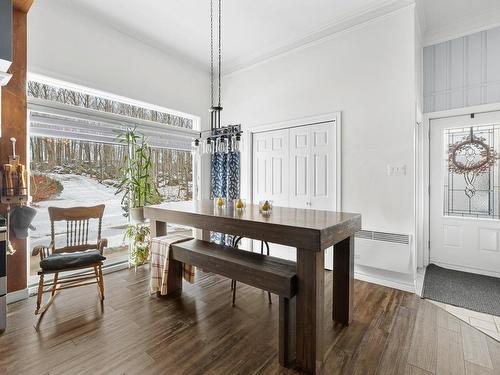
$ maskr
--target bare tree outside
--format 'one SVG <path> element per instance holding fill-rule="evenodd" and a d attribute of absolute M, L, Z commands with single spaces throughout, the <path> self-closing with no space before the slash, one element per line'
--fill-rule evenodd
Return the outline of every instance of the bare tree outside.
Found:
<path fill-rule="evenodd" d="M 109 239 L 108 260 L 115 261 L 127 259 L 127 249 L 123 244 L 123 235 L 128 222 L 124 216 L 120 205 L 121 197 L 115 195 L 116 187 L 121 179 L 121 171 L 124 166 L 125 146 L 117 143 L 103 143 L 90 141 L 83 139 L 74 139 L 33 136 L 30 139 L 30 166 L 31 172 L 30 185 L 33 204 L 38 211 L 34 224 L 37 229 L 31 233 L 31 245 L 46 244 L 50 242 L 50 232 L 47 207 L 52 206 L 68 207 L 73 206 L 87 206 L 104 203 L 106 207 L 103 225 L 103 235 Z M 171 114 L 139 107 L 62 88 L 55 87 L 30 80 L 27 88 L 29 97 L 54 101 L 65 104 L 82 107 L 185 128 L 192 128 L 193 124 L 192 120 Z M 152 178 L 157 182 L 160 195 L 164 201 L 192 200 L 192 157 L 189 151 L 153 147 L 152 152 L 153 169 Z M 38 269 L 38 261 L 33 259 L 31 268 L 32 274 Z"/>

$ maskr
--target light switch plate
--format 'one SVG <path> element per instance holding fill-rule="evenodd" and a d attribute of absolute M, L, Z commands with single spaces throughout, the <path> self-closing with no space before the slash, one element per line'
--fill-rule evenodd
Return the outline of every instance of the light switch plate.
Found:
<path fill-rule="evenodd" d="M 390 176 L 405 176 L 406 174 L 406 165 L 387 165 L 387 175 Z"/>

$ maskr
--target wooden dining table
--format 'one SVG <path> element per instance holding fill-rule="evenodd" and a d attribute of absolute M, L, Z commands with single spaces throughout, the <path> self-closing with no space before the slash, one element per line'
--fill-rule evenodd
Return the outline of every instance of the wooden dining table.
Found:
<path fill-rule="evenodd" d="M 194 200 L 190 201 L 167 203 L 145 207 L 144 214 L 150 221 L 152 238 L 167 234 L 167 223 L 184 225 L 199 229 L 198 239 L 210 241 L 210 232 L 219 232 L 289 246 L 296 248 L 297 281 L 295 343 L 296 355 L 295 366 L 309 373 L 315 373 L 322 369 L 324 359 L 324 267 L 325 249 L 334 246 L 333 257 L 333 298 L 332 319 L 336 322 L 347 325 L 352 321 L 353 306 L 354 256 L 354 234 L 361 229 L 361 214 L 283 207 L 274 207 L 269 215 L 261 214 L 257 205 L 249 205 L 242 211 L 229 206 L 221 208 L 215 207 L 213 200 Z"/>

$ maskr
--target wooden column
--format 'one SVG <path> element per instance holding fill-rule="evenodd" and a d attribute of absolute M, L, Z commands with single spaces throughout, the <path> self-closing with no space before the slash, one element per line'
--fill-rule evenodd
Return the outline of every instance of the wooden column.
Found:
<path fill-rule="evenodd" d="M 281 366 L 287 367 L 295 360 L 296 356 L 296 298 L 288 299 L 281 296 L 279 298 L 279 362 Z"/>
<path fill-rule="evenodd" d="M 324 355 L 324 347 L 323 343 L 324 337 L 323 315 L 324 311 L 324 252 L 298 248 L 297 251 L 297 280 L 298 282 L 296 300 L 296 363 L 299 369 L 309 373 L 315 374 L 321 371 L 323 365 Z"/>
<path fill-rule="evenodd" d="M 157 237 L 164 236 L 167 234 L 167 224 L 164 222 L 154 220 L 150 220 L 150 232 L 151 238 Z"/>
<path fill-rule="evenodd" d="M 354 236 L 350 236 L 334 245 L 334 259 L 333 282 L 333 302 L 332 317 L 334 321 L 348 326 L 352 320 L 354 285 Z"/>
<path fill-rule="evenodd" d="M 32 1 L 15 1 L 13 13 L 13 60 L 10 71 L 13 75 L 8 85 L 2 88 L 2 136 L 0 140 L 0 161 L 2 165 L 8 162 L 8 157 L 11 153 L 9 137 L 16 137 L 16 150 L 21 158 L 21 163 L 28 165 L 27 152 L 27 116 L 26 93 L 27 53 L 27 12 Z M 8 292 L 25 289 L 27 285 L 27 253 L 26 240 L 14 240 L 11 234 L 11 241 L 16 253 L 12 256 L 8 256 L 7 266 L 8 286 Z M 6 215 L 6 206 L 1 204 L 0 213 Z"/>

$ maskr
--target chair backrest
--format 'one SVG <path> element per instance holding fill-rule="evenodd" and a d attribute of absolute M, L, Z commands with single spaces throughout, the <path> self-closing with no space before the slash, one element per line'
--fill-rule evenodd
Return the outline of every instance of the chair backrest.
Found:
<path fill-rule="evenodd" d="M 51 223 L 51 240 L 55 245 L 55 221 L 66 221 L 66 246 L 52 249 L 54 253 L 83 251 L 91 249 L 97 249 L 97 245 L 101 238 L 102 220 L 105 204 L 89 207 L 73 207 L 69 208 L 49 207 L 48 210 Z M 95 243 L 89 243 L 89 225 L 91 219 L 98 219 L 97 238 Z"/>

